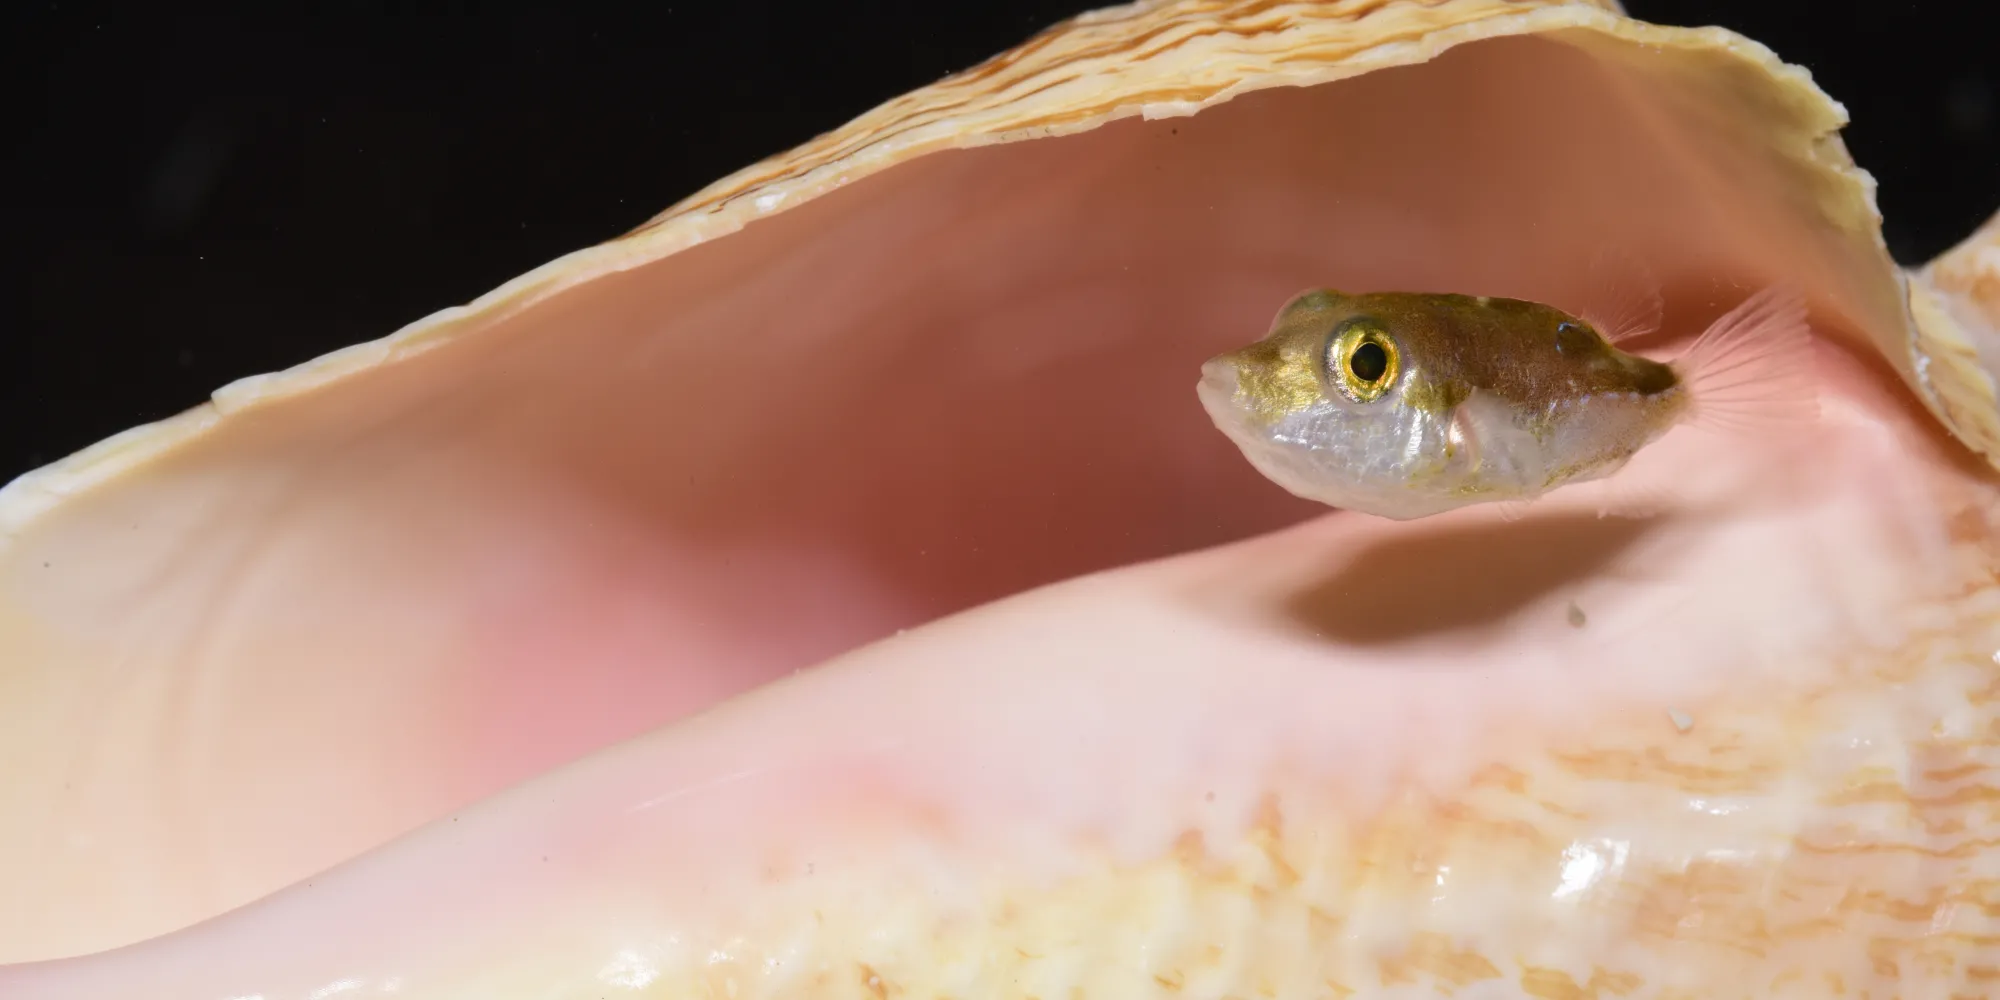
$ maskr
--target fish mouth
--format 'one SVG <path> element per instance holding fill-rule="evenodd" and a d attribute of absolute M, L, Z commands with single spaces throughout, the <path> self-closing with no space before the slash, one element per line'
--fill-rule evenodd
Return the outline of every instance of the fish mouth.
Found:
<path fill-rule="evenodd" d="M 290 400 L 69 502 L 8 540 L 0 622 L 0 946 L 9 962 L 126 950 L 0 971 L 0 996 L 959 995 L 1001 982 L 1036 995 L 1384 982 L 1459 988 L 1614 960 L 1613 981 L 1741 982 L 1739 943 L 1701 927 L 1828 926 L 1774 961 L 1875 984 L 1883 959 L 1856 941 L 1927 957 L 1955 910 L 1905 920 L 1839 899 L 1954 899 L 1944 867 L 1903 863 L 1911 855 L 1988 861 L 1978 839 L 1983 739 L 2000 727 L 1976 664 L 1995 635 L 1989 581 L 1977 589 L 1946 575 L 1987 560 L 1989 490 L 1939 455 L 1936 432 L 1855 372 L 1812 449 L 1757 439 L 1663 446 L 1640 457 L 1650 481 L 1735 496 L 1771 469 L 1801 487 L 1664 534 L 1555 510 L 1524 527 L 1475 513 L 1393 525 L 1292 499 L 1219 446 L 1186 399 L 1187 367 L 1214 335 L 1295 288 L 1365 270 L 1323 234 L 1400 234 L 1444 195 L 1487 208 L 1439 244 L 1474 262 L 1531 225 L 1593 233 L 1605 222 L 1507 215 L 1535 198 L 1462 198 L 1479 180 L 1420 171 L 1406 179 L 1423 196 L 1376 224 L 1325 192 L 1369 183 L 1366 166 L 1300 159 L 1295 197 L 1243 207 L 1237 244 L 1218 243 L 1200 194 L 1275 131 L 1272 114 L 1310 121 L 1439 123 L 1340 143 L 1385 150 L 1417 142 L 1412 164 L 1517 161 L 1555 190 L 1621 171 L 1566 177 L 1502 113 L 1614 110 L 1594 63 L 1561 46 L 1477 43 L 1388 82 L 1342 84 L 908 166 L 829 195 L 810 213 L 778 213 L 687 258 L 582 284 L 508 334 L 446 345 Z M 1088 272 L 1077 213 L 1099 203 L 1161 223 L 1148 296 L 1088 287 L 1054 308 L 1036 296 L 1054 277 Z M 953 228 L 953 254 L 878 238 L 978 179 L 1103 177 L 1082 201 L 1014 203 Z M 905 299 L 771 340 L 832 246 Z M 1026 330 L 1054 345 L 1133 330 L 1110 351 L 1032 377 L 997 381 L 966 356 Z M 1317 249 L 1234 304 L 1206 284 L 1302 231 Z M 1706 192 L 1694 183 L 1631 200 L 1632 224 L 1678 233 Z M 1233 365 L 1205 363 L 1197 392 L 1211 419 L 1242 419 Z M 1828 642 L 1921 634 L 1877 663 L 1827 654 Z M 1185 151 L 1135 179 L 1134 135 Z M 1879 823 L 1842 805 L 1894 803 L 1936 823 Z M 964 337 L 936 351 L 935 316 L 968 316 Z M 955 299 L 966 273 L 1021 294 Z"/>
<path fill-rule="evenodd" d="M 1233 427 L 1244 419 L 1244 410 L 1238 398 L 1240 387 L 1239 367 L 1231 353 L 1209 359 L 1202 364 L 1196 393 L 1204 408 L 1218 427 Z"/>

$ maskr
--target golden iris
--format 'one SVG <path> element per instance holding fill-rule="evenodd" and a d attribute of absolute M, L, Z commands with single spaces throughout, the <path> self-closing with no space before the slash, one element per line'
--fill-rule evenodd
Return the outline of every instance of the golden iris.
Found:
<path fill-rule="evenodd" d="M 1326 367 L 1330 380 L 1342 395 L 1356 402 L 1366 403 L 1379 399 L 1394 385 L 1400 370 L 1400 352 L 1394 340 L 1380 324 L 1369 318 L 1355 318 L 1342 323 L 1330 337 L 1326 350 Z"/>

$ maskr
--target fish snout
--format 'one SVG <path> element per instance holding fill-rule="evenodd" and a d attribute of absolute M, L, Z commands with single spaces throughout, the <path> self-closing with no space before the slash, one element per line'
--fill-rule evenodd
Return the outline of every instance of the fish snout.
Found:
<path fill-rule="evenodd" d="M 1235 355 L 1231 353 L 1213 357 L 1202 365 L 1199 391 L 1205 404 L 1213 410 L 1215 406 L 1232 404 L 1239 390 L 1239 370 Z"/>

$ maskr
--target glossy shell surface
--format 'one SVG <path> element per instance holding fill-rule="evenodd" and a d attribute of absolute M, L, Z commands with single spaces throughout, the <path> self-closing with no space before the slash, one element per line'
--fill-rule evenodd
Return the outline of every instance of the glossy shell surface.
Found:
<path fill-rule="evenodd" d="M 1472 0 L 1302 3 L 1181 1 L 1096 11 L 709 186 L 633 230 L 377 340 L 226 387 L 187 414 L 125 433 L 0 489 L 0 964 L 0 988 L 7 997 L 400 995 L 406 997 L 785 996 L 1760 997 L 1984 995 L 2000 977 L 2000 725 L 1996 356 L 2000 356 L 2000 220 L 1925 267 L 1903 270 L 1885 253 L 1872 184 L 1839 140 L 1844 109 L 1764 46 L 1722 29 L 1647 25 L 1605 3 Z M 1682 491 L 1676 517 L 1603 520 L 1557 501 L 1518 525 L 1475 512 L 1398 525 L 1297 504 L 1246 468 L 1194 399 L 1200 360 L 1255 336 L 1284 297 L 1307 285 L 1422 286 L 1559 301 L 1606 243 L 1646 258 L 1664 282 L 1669 338 L 1687 335 L 1767 281 L 1789 281 L 1811 302 L 1827 419 L 1802 438 L 1666 439 L 1633 462 L 1634 479 Z"/>

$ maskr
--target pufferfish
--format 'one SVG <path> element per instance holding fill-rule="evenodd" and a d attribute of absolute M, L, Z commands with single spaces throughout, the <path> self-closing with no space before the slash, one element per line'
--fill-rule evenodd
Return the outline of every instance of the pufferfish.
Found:
<path fill-rule="evenodd" d="M 1211 418 L 1261 473 L 1301 498 L 1402 521 L 1479 503 L 1498 502 L 1510 517 L 1550 490 L 1612 476 L 1641 450 L 1680 424 L 1750 427 L 1765 419 L 1809 418 L 1815 409 L 1805 304 L 1794 292 L 1768 287 L 1714 322 L 1676 359 L 1659 362 L 1615 346 L 1658 327 L 1660 304 L 1655 290 L 1589 321 L 1542 303 L 1497 297 L 1405 292 L 1350 294 L 1324 289 L 1303 292 L 1284 305 L 1263 340 L 1209 360 L 1203 367 L 1198 393 Z"/>

